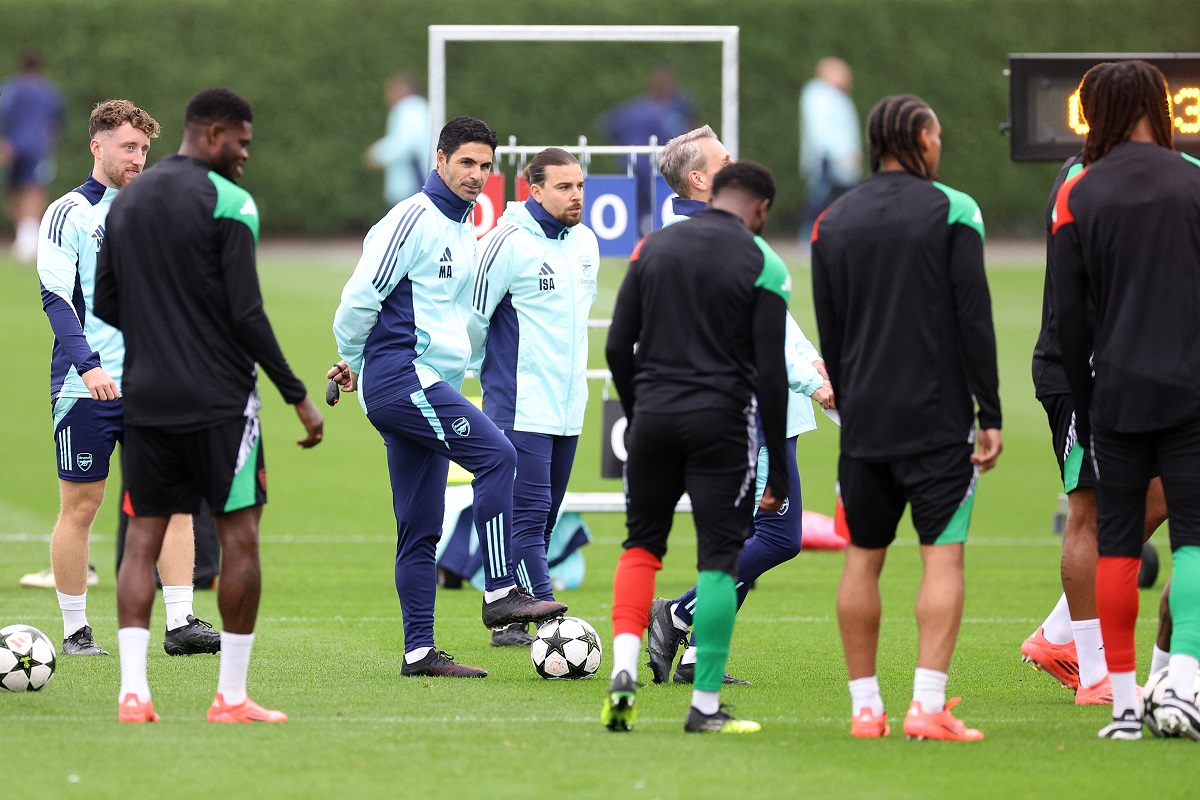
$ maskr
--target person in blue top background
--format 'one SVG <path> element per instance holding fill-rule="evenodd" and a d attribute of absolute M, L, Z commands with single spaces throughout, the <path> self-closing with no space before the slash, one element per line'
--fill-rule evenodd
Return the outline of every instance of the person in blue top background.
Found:
<path fill-rule="evenodd" d="M 570 475 L 587 400 L 587 318 L 597 294 L 599 261 L 598 239 L 582 220 L 584 178 L 578 159 L 560 148 L 549 148 L 536 154 L 524 170 L 531 194 L 525 202 L 510 202 L 497 224 L 479 243 L 480 256 L 472 299 L 475 325 L 481 328 L 486 345 L 480 373 L 484 412 L 504 433 L 517 452 L 512 532 L 514 570 L 520 583 L 539 599 L 554 600 L 547 564 L 549 541 Z M 493 634 L 492 645 L 529 645 L 532 641 L 522 622 Z"/>
<path fill-rule="evenodd" d="M 801 484 L 796 457 L 797 437 L 817 427 L 810 399 L 829 409 L 834 407 L 833 392 L 819 354 L 789 312 L 786 319 L 785 354 L 789 386 L 786 443 L 789 496 L 783 507 L 777 512 L 755 511 L 753 532 L 743 546 L 737 572 L 737 601 L 739 609 L 755 580 L 765 572 L 793 558 L 801 550 L 802 520 Z M 713 179 L 720 168 L 734 161 L 711 127 L 706 125 L 668 141 L 660 158 L 659 170 L 679 197 L 674 197 L 666 225 L 681 221 L 709 206 Z M 677 651 L 692 626 L 696 594 L 694 586 L 677 599 L 657 599 L 653 602 L 647 647 L 654 683 L 668 680 Z M 693 683 L 696 658 L 695 642 L 690 642 L 673 675 L 676 683 Z M 768 471 L 765 443 L 760 435 L 757 498 L 762 496 Z M 728 684 L 747 683 L 726 674 L 723 681 Z"/>
<path fill-rule="evenodd" d="M 495 630 L 516 623 L 540 622 L 565 613 L 567 605 L 537 600 L 518 587 L 512 572 L 511 532 L 516 451 L 492 421 L 459 392 L 474 348 L 468 329 L 476 243 L 471 211 L 492 169 L 497 134 L 482 120 L 461 116 L 445 124 L 439 136 L 436 169 L 430 173 L 421 191 L 397 205 L 367 233 L 360 261 L 342 293 L 333 328 L 341 360 L 326 374 L 346 391 L 358 390 L 362 407 L 385 441 L 397 523 L 395 579 L 404 621 L 405 651 L 401 673 L 406 676 L 486 677 L 486 669 L 460 664 L 434 647 L 435 549 L 441 534 L 449 460 L 474 474 L 473 517 L 485 560 L 484 625 Z"/>
<path fill-rule="evenodd" d="M 695 115 L 694 104 L 688 96 L 678 89 L 676 74 L 669 68 L 659 66 L 650 75 L 648 93 L 621 104 L 608 111 L 604 118 L 604 125 L 609 136 L 616 144 L 628 146 L 646 146 L 653 135 L 661 143 L 682 134 L 692 126 Z M 653 211 L 651 204 L 651 165 L 649 156 L 640 155 L 634 157 L 634 173 L 636 177 L 639 233 L 644 235 L 650 231 Z M 627 159 L 622 159 L 621 169 L 628 165 Z"/>
<path fill-rule="evenodd" d="M 32 263 L 37 257 L 39 220 L 47 202 L 46 188 L 54 176 L 53 149 L 63 126 L 64 110 L 59 89 L 44 76 L 44 61 L 38 52 L 26 49 L 19 56 L 20 73 L 7 80 L 0 88 L 0 164 L 6 164 L 10 214 L 16 233 L 12 253 L 19 262 Z"/>
<path fill-rule="evenodd" d="M 373 143 L 363 156 L 367 168 L 384 170 L 384 199 L 392 206 L 419 191 L 428 171 L 430 141 L 428 103 L 417 91 L 418 82 L 414 74 L 406 71 L 393 76 L 386 84 L 385 99 L 389 107 L 385 136 Z"/>

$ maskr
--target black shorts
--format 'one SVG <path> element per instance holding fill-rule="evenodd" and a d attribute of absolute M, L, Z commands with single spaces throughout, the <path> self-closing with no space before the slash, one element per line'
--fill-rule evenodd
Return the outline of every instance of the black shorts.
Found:
<path fill-rule="evenodd" d="M 1054 394 L 1042 398 L 1041 402 L 1046 412 L 1052 435 L 1052 442 L 1059 467 L 1064 489 L 1068 494 L 1078 489 L 1087 489 L 1094 488 L 1096 484 L 1092 461 L 1088 455 L 1084 444 L 1078 441 L 1076 432 L 1073 399 L 1069 394 Z"/>
<path fill-rule="evenodd" d="M 266 475 L 258 416 L 234 418 L 202 429 L 183 431 L 167 428 L 126 425 L 123 464 L 126 489 L 122 507 L 129 516 L 169 516 L 176 513 L 198 514 L 202 498 L 217 515 L 266 503 Z"/>
<path fill-rule="evenodd" d="M 962 444 L 919 455 L 887 461 L 868 461 L 841 455 L 839 459 L 839 487 L 852 543 L 860 548 L 875 549 L 887 547 L 894 540 L 897 526 L 907 504 L 911 505 L 913 524 L 922 545 L 965 543 L 974 501 L 977 470 L 970 460 L 971 444 Z"/>
<path fill-rule="evenodd" d="M 700 571 L 713 570 L 735 575 L 742 546 L 751 532 L 754 509 L 756 468 L 758 459 L 757 430 L 753 407 L 740 411 L 709 409 L 676 414 L 637 412 L 627 434 L 628 458 L 625 468 L 628 537 L 623 547 L 647 549 L 661 559 L 665 555 L 676 504 L 685 490 L 690 494 L 697 537 L 697 566 Z"/>
<path fill-rule="evenodd" d="M 1168 429 L 1139 433 L 1120 433 L 1097 426 L 1093 428 L 1093 439 L 1100 485 L 1097 495 L 1098 548 L 1099 556 L 1140 558 L 1144 531 L 1147 487 L 1154 477 L 1161 476 L 1165 498 L 1170 517 L 1169 535 L 1172 552 L 1183 546 L 1200 547 L 1200 417 Z"/>

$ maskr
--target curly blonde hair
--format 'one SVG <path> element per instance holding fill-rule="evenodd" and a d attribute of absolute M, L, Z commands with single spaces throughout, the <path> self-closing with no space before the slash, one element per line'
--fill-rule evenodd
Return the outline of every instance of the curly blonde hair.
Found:
<path fill-rule="evenodd" d="M 97 104 L 91 113 L 89 120 L 89 136 L 95 138 L 99 133 L 113 130 L 128 122 L 136 129 L 143 132 L 151 139 L 157 138 L 161 130 L 160 124 L 146 112 L 129 101 L 122 99 L 112 99 Z"/>

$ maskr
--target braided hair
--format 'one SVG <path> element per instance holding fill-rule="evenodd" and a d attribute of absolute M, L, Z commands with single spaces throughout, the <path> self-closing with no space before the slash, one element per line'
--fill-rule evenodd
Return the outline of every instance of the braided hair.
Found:
<path fill-rule="evenodd" d="M 1099 64 L 1088 71 L 1081 83 L 1081 104 L 1089 129 L 1083 149 L 1083 164 L 1088 165 L 1107 155 L 1113 147 L 1128 140 L 1141 118 L 1147 118 L 1155 144 L 1173 149 L 1172 110 L 1166 81 L 1160 70 L 1148 62 L 1137 59 Z M 1082 87 L 1089 84 L 1090 91 L 1083 93 Z"/>
<path fill-rule="evenodd" d="M 930 179 L 934 177 L 922 153 L 919 140 L 920 132 L 930 126 L 934 118 L 933 110 L 925 101 L 914 95 L 894 95 L 883 98 L 875 105 L 868 118 L 868 131 L 870 166 L 873 173 L 880 170 L 883 157 L 889 155 L 895 158 L 907 172 L 922 178 Z"/>

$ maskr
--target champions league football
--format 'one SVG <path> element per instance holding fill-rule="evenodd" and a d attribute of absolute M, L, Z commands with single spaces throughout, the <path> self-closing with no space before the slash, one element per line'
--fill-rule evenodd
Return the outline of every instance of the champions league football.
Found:
<path fill-rule="evenodd" d="M 544 623 L 539 627 L 531 647 L 531 660 L 538 675 L 545 679 L 574 679 L 589 678 L 596 673 L 602 661 L 602 650 L 596 630 L 587 622 L 579 618 L 567 616 L 554 619 Z"/>
<path fill-rule="evenodd" d="M 14 624 L 0 630 L 0 689 L 11 692 L 40 691 L 54 675 L 56 661 L 56 649 L 47 636 L 38 629 L 22 624 Z"/>

